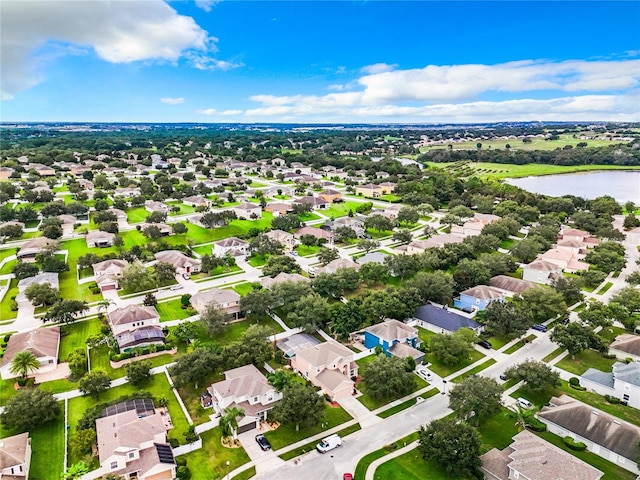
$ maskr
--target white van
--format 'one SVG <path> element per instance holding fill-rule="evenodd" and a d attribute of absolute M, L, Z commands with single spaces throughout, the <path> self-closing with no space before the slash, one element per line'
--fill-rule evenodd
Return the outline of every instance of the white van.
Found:
<path fill-rule="evenodd" d="M 321 442 L 317 444 L 316 449 L 321 453 L 325 453 L 328 451 L 341 446 L 342 441 L 340 436 L 337 434 L 333 434 L 321 440 Z"/>
<path fill-rule="evenodd" d="M 522 397 L 519 397 L 517 400 L 518 404 L 523 408 L 527 409 L 532 407 L 532 404 L 526 399 Z"/>

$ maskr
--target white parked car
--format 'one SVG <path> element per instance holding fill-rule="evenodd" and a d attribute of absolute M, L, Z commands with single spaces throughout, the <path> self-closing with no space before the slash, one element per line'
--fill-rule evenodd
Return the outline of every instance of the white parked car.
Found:
<path fill-rule="evenodd" d="M 418 369 L 420 370 L 416 370 L 416 374 L 425 380 L 430 382 L 432 380 L 432 376 L 431 373 L 424 369 Z"/>

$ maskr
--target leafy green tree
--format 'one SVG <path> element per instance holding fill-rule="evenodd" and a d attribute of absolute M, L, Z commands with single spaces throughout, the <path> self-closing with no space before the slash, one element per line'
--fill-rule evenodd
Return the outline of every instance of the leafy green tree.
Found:
<path fill-rule="evenodd" d="M 581 278 L 585 285 L 589 287 L 594 288 L 600 285 L 607 277 L 607 273 L 599 270 L 589 270 L 581 273 Z"/>
<path fill-rule="evenodd" d="M 301 224 L 300 218 L 298 215 L 290 213 L 292 214 L 280 215 L 273 218 L 271 225 L 273 229 L 277 229 L 285 231 L 289 231 L 300 228 Z"/>
<path fill-rule="evenodd" d="M 385 263 L 392 275 L 399 277 L 402 279 L 409 277 L 416 273 L 420 268 L 419 262 L 416 256 L 403 254 L 401 255 L 392 255 L 385 257 Z"/>
<path fill-rule="evenodd" d="M 524 382 L 529 390 L 536 391 L 540 391 L 549 388 L 553 388 L 560 385 L 560 378 L 559 373 L 544 363 L 533 360 L 527 360 L 521 363 L 511 366 L 504 372 L 509 380 L 513 379 Z"/>
<path fill-rule="evenodd" d="M 592 349 L 601 352 L 606 351 L 606 347 L 602 341 L 591 329 L 576 322 L 572 322 L 567 325 L 557 325 L 552 332 L 550 339 L 570 352 L 574 360 L 575 356 L 585 350 Z"/>
<path fill-rule="evenodd" d="M 474 332 L 467 328 L 463 328 L 449 335 L 445 334 L 437 334 L 432 337 L 430 341 L 430 350 L 438 360 L 447 365 L 456 365 L 463 361 L 468 359 L 472 350 L 476 340 L 476 336 Z"/>
<path fill-rule="evenodd" d="M 87 356 L 86 352 L 84 348 L 79 348 L 72 351 L 67 360 L 71 374 L 74 379 L 77 379 L 83 376 L 87 371 L 88 367 L 87 360 Z"/>
<path fill-rule="evenodd" d="M 36 357 L 31 351 L 26 350 L 16 353 L 11 362 L 9 372 L 23 379 L 26 379 L 28 374 L 35 371 L 40 367 L 40 363 Z"/>
<path fill-rule="evenodd" d="M 282 423 L 286 423 L 294 424 L 297 432 L 302 424 L 313 426 L 319 424 L 323 418 L 325 406 L 324 398 L 318 394 L 314 388 L 296 382 L 291 385 L 283 388 L 283 399 L 279 401 L 270 413 L 271 418 Z"/>
<path fill-rule="evenodd" d="M 412 392 L 415 388 L 416 382 L 414 374 L 406 371 L 405 367 L 406 363 L 404 359 L 395 356 L 377 355 L 373 362 L 366 365 L 362 374 L 362 378 L 366 386 L 366 393 L 373 398 L 377 400 L 391 399 L 401 397 Z"/>
<path fill-rule="evenodd" d="M 158 284 L 163 284 L 170 281 L 175 279 L 176 271 L 175 267 L 171 263 L 159 261 L 154 266 L 154 273 Z"/>
<path fill-rule="evenodd" d="M 515 301 L 519 310 L 528 314 L 534 323 L 541 323 L 565 314 L 567 310 L 567 306 L 561 293 L 554 289 L 542 286 L 538 286 L 525 290 Z"/>
<path fill-rule="evenodd" d="M 282 272 L 289 273 L 300 273 L 300 267 L 293 258 L 285 255 L 276 255 L 269 258 L 263 268 L 263 273 L 265 276 L 274 277 Z"/>
<path fill-rule="evenodd" d="M 274 296 L 274 306 L 280 308 L 285 315 L 293 310 L 296 301 L 312 293 L 311 286 L 305 282 L 284 282 L 276 285 L 271 289 Z"/>
<path fill-rule="evenodd" d="M 250 243 L 250 249 L 253 254 L 261 256 L 272 255 L 282 255 L 284 249 L 283 245 L 279 242 L 263 234 L 260 234 L 252 239 Z M 315 243 L 315 236 L 314 241 Z"/>
<path fill-rule="evenodd" d="M 411 232 L 408 230 L 401 230 L 394 232 L 392 236 L 393 241 L 398 242 L 402 244 L 407 244 L 411 242 L 413 237 L 412 236 Z"/>
<path fill-rule="evenodd" d="M 393 222 L 385 216 L 378 214 L 374 214 L 366 218 L 364 222 L 364 226 L 365 230 L 371 229 L 375 229 L 379 232 L 392 230 L 394 226 Z"/>
<path fill-rule="evenodd" d="M 603 242 L 590 251 L 586 256 L 584 260 L 589 263 L 593 264 L 596 268 L 604 272 L 618 271 L 623 269 L 626 264 L 624 247 L 618 243 L 610 241 Z"/>
<path fill-rule="evenodd" d="M 510 251 L 511 255 L 519 261 L 528 263 L 535 259 L 537 255 L 543 251 L 544 245 L 539 241 L 539 237 L 534 237 L 532 238 L 526 238 L 516 242 Z"/>
<path fill-rule="evenodd" d="M 502 302 L 494 301 L 484 310 L 483 319 L 487 327 L 493 334 L 506 336 L 509 338 L 514 338 L 519 337 L 525 333 L 532 324 L 531 318 L 528 311 L 517 307 L 515 303 L 511 302 Z"/>
<path fill-rule="evenodd" d="M 227 320 L 227 314 L 215 304 L 209 304 L 200 315 L 200 322 L 206 329 L 210 336 L 215 336 L 219 335 L 224 331 Z"/>
<path fill-rule="evenodd" d="M 267 373 L 267 378 L 269 382 L 277 391 L 282 392 L 286 387 L 290 386 L 294 383 L 297 383 L 294 375 L 284 370 L 276 370 L 273 372 Z"/>
<path fill-rule="evenodd" d="M 15 224 L 7 225 L 1 228 L 0 229 L 0 237 L 6 237 L 12 239 L 16 239 L 22 236 L 24 232 L 22 226 Z"/>
<path fill-rule="evenodd" d="M 80 391 L 85 395 L 93 397 L 94 399 L 99 397 L 101 393 L 105 392 L 111 386 L 111 380 L 108 374 L 102 370 L 92 370 L 81 378 L 78 386 Z"/>
<path fill-rule="evenodd" d="M 192 385 L 197 390 L 200 384 L 219 369 L 222 365 L 222 356 L 218 353 L 206 348 L 197 348 L 192 352 L 180 357 L 173 366 L 169 368 L 169 372 L 176 387 L 181 389 L 183 386 Z"/>
<path fill-rule="evenodd" d="M 81 458 L 92 453 L 92 448 L 97 442 L 96 431 L 91 428 L 82 430 L 69 437 L 69 447 L 72 453 L 75 458 Z"/>
<path fill-rule="evenodd" d="M 235 438 L 237 434 L 238 424 L 238 418 L 244 416 L 244 410 L 237 407 L 225 408 L 223 415 L 222 415 L 220 419 L 220 425 L 221 431 L 223 436 L 227 437 L 231 436 Z"/>
<path fill-rule="evenodd" d="M 304 234 L 300 236 L 300 241 L 303 245 L 307 246 L 311 246 L 316 244 L 317 239 L 314 235 L 308 234 Z"/>
<path fill-rule="evenodd" d="M 143 229 L 142 232 L 144 236 L 151 240 L 156 240 L 162 237 L 162 233 L 160 229 L 157 225 L 151 224 Z"/>
<path fill-rule="evenodd" d="M 89 473 L 89 468 L 84 461 L 80 461 L 68 467 L 68 469 L 61 476 L 62 480 L 76 480 L 82 478 L 85 474 Z"/>
<path fill-rule="evenodd" d="M 39 272 L 38 266 L 34 263 L 29 263 L 21 261 L 18 261 L 13 267 L 11 271 L 18 281 L 19 280 L 37 275 Z"/>
<path fill-rule="evenodd" d="M 380 242 L 379 242 L 375 240 L 366 239 L 365 239 L 358 241 L 357 248 L 366 252 L 367 253 L 380 247 Z"/>
<path fill-rule="evenodd" d="M 256 366 L 260 367 L 273 358 L 273 354 L 275 347 L 270 343 L 269 338 L 274 332 L 269 327 L 253 324 L 243 333 L 239 340 L 227 346 L 223 351 L 223 355 L 227 362 L 227 366 L 231 368 L 238 367 L 252 363 Z"/>
<path fill-rule="evenodd" d="M 418 432 L 419 438 L 418 452 L 426 459 L 432 460 L 447 472 L 450 478 L 480 478 L 479 469 L 481 465 L 480 454 L 481 441 L 477 430 L 471 426 L 448 417 L 440 420 L 435 420 L 420 428 Z"/>
<path fill-rule="evenodd" d="M 193 339 L 197 338 L 198 334 L 198 328 L 195 323 L 187 321 L 181 323 L 173 328 L 171 331 L 172 335 L 176 338 L 177 341 L 187 344 Z"/>
<path fill-rule="evenodd" d="M 42 320 L 46 322 L 64 323 L 69 324 L 77 320 L 77 317 L 88 310 L 88 305 L 86 301 L 67 299 L 60 299 L 55 303 L 53 304 L 45 314 Z"/>
<path fill-rule="evenodd" d="M 188 227 L 182 222 L 177 222 L 172 225 L 172 230 L 174 234 L 183 234 L 187 233 L 188 229 Z"/>
<path fill-rule="evenodd" d="M 625 230 L 630 230 L 640 226 L 640 219 L 638 219 L 635 215 L 631 214 L 630 214 L 625 217 L 623 222 L 623 226 Z"/>
<path fill-rule="evenodd" d="M 261 318 L 268 316 L 269 312 L 273 307 L 276 300 L 272 291 L 265 289 L 259 289 L 248 292 L 240 301 L 240 306 L 242 311 L 254 317 Z"/>
<path fill-rule="evenodd" d="M 329 329 L 332 334 L 337 336 L 343 340 L 347 339 L 351 333 L 362 328 L 366 319 L 360 300 L 356 298 L 346 303 L 338 302 L 330 306 L 329 317 Z"/>
<path fill-rule="evenodd" d="M 295 327 L 301 327 L 306 333 L 312 333 L 318 329 L 323 327 L 329 321 L 330 315 L 330 306 L 327 300 L 315 292 L 301 298 L 296 302 L 292 311 L 288 313 L 287 318 L 288 323 Z"/>
<path fill-rule="evenodd" d="M 151 273 L 140 263 L 134 263 L 126 266 L 119 281 L 120 286 L 125 290 L 135 292 L 156 289 L 156 282 Z"/>
<path fill-rule="evenodd" d="M 58 289 L 54 288 L 48 283 L 33 283 L 25 289 L 24 293 L 27 298 L 34 306 L 38 306 L 42 305 L 47 306 L 53 305 L 59 298 L 59 293 Z"/>
<path fill-rule="evenodd" d="M 436 302 L 441 304 L 445 304 L 449 302 L 453 295 L 453 278 L 450 274 L 439 271 L 433 272 L 418 272 L 413 278 L 408 281 L 406 285 L 418 290 L 422 303 L 430 301 Z"/>
<path fill-rule="evenodd" d="M 127 378 L 131 384 L 137 387 L 141 387 L 149 382 L 151 378 L 151 369 L 152 365 L 150 361 L 146 360 L 142 360 L 136 361 L 130 363 L 125 366 L 125 370 L 127 375 Z"/>
<path fill-rule="evenodd" d="M 352 240 L 357 238 L 357 234 L 353 228 L 345 226 L 340 227 L 336 228 L 335 233 L 336 237 L 335 238 L 336 242 L 341 243 L 346 243 Z"/>
<path fill-rule="evenodd" d="M 456 412 L 459 417 L 477 425 L 483 419 L 485 419 L 498 412 L 502 405 L 501 397 L 503 392 L 502 387 L 493 379 L 488 377 L 476 375 L 473 375 L 466 378 L 450 391 L 450 408 Z"/>
<path fill-rule="evenodd" d="M 640 312 L 640 290 L 630 286 L 624 288 L 619 291 L 611 298 L 611 302 L 620 304 L 625 307 L 631 312 Z"/>
<path fill-rule="evenodd" d="M 21 432 L 28 431 L 57 419 L 60 412 L 60 406 L 51 392 L 41 390 L 38 388 L 27 388 L 20 390 L 8 400 L 0 417 L 3 427 Z"/>
<path fill-rule="evenodd" d="M 155 212 L 151 212 L 146 218 L 144 222 L 152 224 L 157 223 L 161 223 L 165 222 L 167 218 L 167 214 L 163 212 L 157 211 L 153 211 Z"/>
<path fill-rule="evenodd" d="M 399 225 L 406 224 L 414 224 L 418 222 L 420 214 L 415 208 L 411 207 L 402 207 L 398 212 L 396 217 L 396 221 Z"/>
<path fill-rule="evenodd" d="M 373 262 L 369 262 L 361 266 L 359 273 L 361 280 L 365 282 L 368 286 L 372 286 L 379 283 L 383 282 L 387 277 L 389 273 L 389 269 L 386 265 Z"/>
<path fill-rule="evenodd" d="M 317 257 L 320 263 L 325 266 L 332 261 L 341 258 L 336 248 L 321 247 L 317 253 Z"/>

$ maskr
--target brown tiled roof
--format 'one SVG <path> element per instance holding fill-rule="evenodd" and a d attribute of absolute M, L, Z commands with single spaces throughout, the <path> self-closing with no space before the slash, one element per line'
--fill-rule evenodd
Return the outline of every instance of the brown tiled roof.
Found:
<path fill-rule="evenodd" d="M 559 266 L 553 263 L 543 260 L 538 259 L 528 264 L 523 265 L 523 268 L 525 268 L 543 271 L 549 271 L 551 272 L 561 270 Z"/>
<path fill-rule="evenodd" d="M 321 366 L 334 363 L 334 361 L 353 356 L 353 352 L 346 347 L 337 342 L 332 340 L 297 351 L 296 355 L 306 360 L 310 365 L 317 366 Z"/>
<path fill-rule="evenodd" d="M 483 300 L 487 300 L 500 299 L 504 297 L 503 293 L 497 289 L 493 287 L 485 285 L 478 285 L 461 292 L 463 294 L 479 299 Z"/>
<path fill-rule="evenodd" d="M 527 289 L 535 286 L 535 284 L 531 282 L 516 278 L 505 275 L 499 275 L 491 278 L 490 283 L 491 286 L 515 293 L 521 293 Z"/>
<path fill-rule="evenodd" d="M 277 284 L 289 282 L 304 282 L 309 283 L 310 279 L 299 274 L 290 274 L 285 272 L 281 272 L 275 278 L 265 277 L 260 279 L 261 285 L 265 288 L 271 288 Z"/>
<path fill-rule="evenodd" d="M 156 260 L 163 262 L 169 263 L 177 268 L 182 267 L 188 266 L 199 265 L 200 261 L 189 257 L 183 253 L 177 250 L 168 250 L 155 253 Z"/>
<path fill-rule="evenodd" d="M 248 245 L 248 242 L 247 242 L 236 237 L 231 237 L 227 238 L 213 243 L 222 247 L 230 247 L 243 246 Z"/>
<path fill-rule="evenodd" d="M 109 322 L 113 325 L 120 325 L 158 318 L 160 317 L 155 307 L 151 306 L 144 306 L 132 304 L 112 311 L 108 314 Z"/>
<path fill-rule="evenodd" d="M 388 319 L 383 322 L 366 328 L 365 330 L 381 339 L 386 340 L 390 342 L 394 340 L 403 340 L 416 337 L 418 332 L 415 328 L 397 320 L 393 319 Z"/>
<path fill-rule="evenodd" d="M 0 439 L 0 474 L 3 469 L 28 463 L 27 454 L 27 448 L 30 443 L 29 434 L 30 433 L 27 432 L 16 435 Z"/>
<path fill-rule="evenodd" d="M 39 328 L 26 332 L 13 334 L 9 339 L 1 364 L 2 367 L 8 365 L 16 354 L 22 351 L 30 351 L 38 358 L 49 357 L 57 358 L 58 350 L 60 339 L 60 328 L 56 326 L 57 327 Z"/>
<path fill-rule="evenodd" d="M 98 272 L 105 271 L 114 266 L 115 266 L 122 270 L 128 266 L 129 266 L 129 262 L 125 260 L 119 259 L 109 259 L 111 260 L 106 260 L 92 265 L 94 272 Z"/>
<path fill-rule="evenodd" d="M 223 398 L 227 398 L 231 397 L 235 399 L 246 396 L 249 397 L 261 396 L 274 388 L 268 382 L 266 377 L 252 364 L 225 371 L 225 380 L 212 385 L 212 388 L 220 394 Z"/>
<path fill-rule="evenodd" d="M 353 381 L 343 374 L 338 371 L 326 369 L 316 376 L 316 377 L 319 382 L 330 390 L 334 390 L 343 383 L 348 383 L 353 384 Z"/>
<path fill-rule="evenodd" d="M 611 343 L 609 347 L 632 355 L 640 355 L 640 336 L 631 334 L 623 334 L 618 336 L 617 336 L 615 340 Z"/>
<path fill-rule="evenodd" d="M 232 290 L 228 290 L 216 288 L 212 288 L 212 289 L 196 293 L 191 297 L 190 301 L 194 307 L 203 307 L 209 305 L 209 304 L 220 305 L 239 301 L 241 297 L 238 293 Z"/>

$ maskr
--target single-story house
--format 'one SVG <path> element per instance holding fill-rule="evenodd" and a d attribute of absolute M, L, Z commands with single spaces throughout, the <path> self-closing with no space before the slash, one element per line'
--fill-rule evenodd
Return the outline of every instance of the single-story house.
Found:
<path fill-rule="evenodd" d="M 171 208 L 167 205 L 161 202 L 153 201 L 148 201 L 145 205 L 145 210 L 151 213 L 155 212 L 168 213 L 170 209 Z"/>
<path fill-rule="evenodd" d="M 588 368 L 582 375 L 581 380 L 581 385 L 602 395 L 608 395 L 618 398 L 622 401 L 635 408 L 640 408 L 640 363 L 633 362 L 628 364 L 617 362 L 612 367 L 612 372 L 607 372 L 601 371 L 594 368 Z"/>
<path fill-rule="evenodd" d="M 355 259 L 356 262 L 360 265 L 364 265 L 368 263 L 373 263 L 384 264 L 385 260 L 388 256 L 388 255 L 384 253 L 379 251 L 374 252 L 369 252 L 362 256 Z"/>
<path fill-rule="evenodd" d="M 328 263 L 326 266 L 322 267 L 316 268 L 316 273 L 321 274 L 319 273 L 335 274 L 338 270 L 343 269 L 351 269 L 360 270 L 361 265 L 357 263 L 350 259 L 342 258 L 338 258 Z"/>
<path fill-rule="evenodd" d="M 287 250 L 293 250 L 296 246 L 296 241 L 294 235 L 290 233 L 280 230 L 271 230 L 265 234 L 265 236 L 282 244 Z"/>
<path fill-rule="evenodd" d="M 18 282 L 18 290 L 19 294 L 15 297 L 17 302 L 28 301 L 28 300 L 24 294 L 25 290 L 32 284 L 49 284 L 51 287 L 59 290 L 59 274 L 56 272 L 43 272 L 34 276 L 25 278 Z"/>
<path fill-rule="evenodd" d="M 141 192 L 139 188 L 134 188 L 125 187 L 121 188 L 116 188 L 114 191 L 113 196 L 116 197 L 133 197 L 138 196 L 142 193 Z"/>
<path fill-rule="evenodd" d="M 308 226 L 299 229 L 294 233 L 295 238 L 300 239 L 301 236 L 307 234 L 312 235 L 318 239 L 324 239 L 326 242 L 326 244 L 333 245 L 335 235 L 331 232 L 328 232 L 322 229 Z"/>
<path fill-rule="evenodd" d="M 630 358 L 635 362 L 640 362 L 640 336 L 632 334 L 625 334 L 618 335 L 615 339 L 609 346 L 609 354 L 615 355 L 619 358 Z"/>
<path fill-rule="evenodd" d="M 282 392 L 278 392 L 268 381 L 266 377 L 252 364 L 250 364 L 224 372 L 225 380 L 213 384 L 207 390 L 208 396 L 202 397 L 211 399 L 210 405 L 217 413 L 222 415 L 225 409 L 237 407 L 243 410 L 243 417 L 238 422 L 238 434 L 260 427 L 260 422 L 267 419 L 268 411 L 272 409 L 277 401 L 282 400 Z"/>
<path fill-rule="evenodd" d="M 61 227 L 63 231 L 63 235 L 69 235 L 73 234 L 74 228 L 76 223 L 78 223 L 78 220 L 74 215 L 63 214 L 56 217 L 61 223 Z"/>
<path fill-rule="evenodd" d="M 438 306 L 431 304 L 427 304 L 418 308 L 413 316 L 420 322 L 418 324 L 428 330 L 438 333 L 452 333 L 463 328 L 469 328 L 477 334 L 481 333 L 484 329 L 484 327 L 468 317 L 450 310 L 445 306 Z"/>
<path fill-rule="evenodd" d="M 551 479 L 574 480 L 598 480 L 605 474 L 601 471 L 528 431 L 524 430 L 514 436 L 511 444 L 502 451 L 494 448 L 482 456 L 482 469 L 487 480 L 510 480 L 514 479 L 529 480 L 547 480 Z"/>
<path fill-rule="evenodd" d="M 502 218 L 496 215 L 476 213 L 473 217 L 462 225 L 451 225 L 451 234 L 457 235 L 461 235 L 464 237 L 480 235 L 485 226 Z"/>
<path fill-rule="evenodd" d="M 461 243 L 464 239 L 464 237 L 451 234 L 438 234 L 426 240 L 414 240 L 407 245 L 406 254 L 417 254 L 424 253 L 429 248 L 439 248 L 448 244 Z"/>
<path fill-rule="evenodd" d="M 7 167 L 0 167 L 0 180 L 8 180 L 15 171 L 14 169 Z"/>
<path fill-rule="evenodd" d="M 523 280 L 538 283 L 549 285 L 557 278 L 562 275 L 562 268 L 556 264 L 542 259 L 539 259 L 527 264 L 522 265 L 523 276 Z"/>
<path fill-rule="evenodd" d="M 157 227 L 160 231 L 160 235 L 164 237 L 165 236 L 170 236 L 173 232 L 173 230 L 171 226 L 167 224 L 161 223 L 144 223 L 140 225 L 140 231 L 143 232 L 148 228 L 154 226 L 152 227 Z"/>
<path fill-rule="evenodd" d="M 546 424 L 549 431 L 563 438 L 569 435 L 574 441 L 586 443 L 588 451 L 600 456 L 617 465 L 636 474 L 640 473 L 636 462 L 640 453 L 640 428 L 602 411 L 565 395 L 558 397 L 552 397 L 548 406 L 543 407 L 536 415 L 539 420 Z"/>
<path fill-rule="evenodd" d="M 116 217 L 116 220 L 120 226 L 121 226 L 128 223 L 128 218 L 126 212 L 122 210 L 114 208 L 112 208 L 106 211 L 112 212 Z"/>
<path fill-rule="evenodd" d="M 176 464 L 171 446 L 167 442 L 165 419 L 166 415 L 157 412 L 140 416 L 135 409 L 96 419 L 96 428 L 99 459 L 102 474 L 115 476 L 121 478 L 144 480 L 172 480 L 176 478 Z"/>
<path fill-rule="evenodd" d="M 3 438 L 0 443 L 0 478 L 3 480 L 27 480 L 29 476 L 32 449 L 31 448 L 31 440 L 29 436 L 29 431 L 12 436 Z"/>
<path fill-rule="evenodd" d="M 212 252 L 214 256 L 223 257 L 227 255 L 236 256 L 246 256 L 249 252 L 249 243 L 236 237 L 231 237 L 214 242 L 214 246 Z"/>
<path fill-rule="evenodd" d="M 319 195 L 318 196 L 326 202 L 329 203 L 333 203 L 337 200 L 341 200 L 342 199 L 342 195 L 339 191 L 331 189 L 327 189 L 317 194 Z"/>
<path fill-rule="evenodd" d="M 182 199 L 183 203 L 190 206 L 197 207 L 208 207 L 211 205 L 211 201 L 203 196 L 199 196 L 195 195 L 196 196 L 189 196 Z"/>
<path fill-rule="evenodd" d="M 363 330 L 365 347 L 371 349 L 375 348 L 379 345 L 387 356 L 395 355 L 404 358 L 410 355 L 417 363 L 421 363 L 425 354 L 416 348 L 420 346 L 421 342 L 416 328 L 394 319 L 386 319 L 385 321 L 368 327 Z"/>
<path fill-rule="evenodd" d="M 259 204 L 248 202 L 244 202 L 236 206 L 231 209 L 236 215 L 240 219 L 247 219 L 245 220 L 254 219 L 258 219 L 262 218 L 262 209 Z"/>
<path fill-rule="evenodd" d="M 458 298 L 454 299 L 454 307 L 461 309 L 464 311 L 477 309 L 478 310 L 485 310 L 492 301 L 505 301 L 506 295 L 503 291 L 493 287 L 485 285 L 478 285 L 461 292 Z"/>
<path fill-rule="evenodd" d="M 308 196 L 304 196 L 293 201 L 293 204 L 303 204 L 310 205 L 312 210 L 324 209 L 328 208 L 330 204 L 324 198 L 320 197 Z"/>
<path fill-rule="evenodd" d="M 269 277 L 264 277 L 260 278 L 260 284 L 265 288 L 269 289 L 276 285 L 281 283 L 294 282 L 301 282 L 310 283 L 310 279 L 299 274 L 290 274 L 285 272 L 281 272 L 273 278 Z"/>
<path fill-rule="evenodd" d="M 94 183 L 90 181 L 83 178 L 77 179 L 77 183 L 81 186 L 84 191 L 91 192 L 94 190 Z"/>
<path fill-rule="evenodd" d="M 129 262 L 125 260 L 121 259 L 110 259 L 92 265 L 95 277 L 98 278 L 104 276 L 112 276 L 117 277 L 121 276 L 125 269 L 129 266 Z"/>
<path fill-rule="evenodd" d="M 121 352 L 126 351 L 132 348 L 145 346 L 153 344 L 164 344 L 165 340 L 164 334 L 160 325 L 160 317 L 155 307 L 132 304 L 113 310 L 107 314 L 108 320 L 113 333 Z"/>
<path fill-rule="evenodd" d="M 288 203 L 278 202 L 270 202 L 265 207 L 265 211 L 280 215 L 284 215 L 293 211 L 292 205 Z"/>
<path fill-rule="evenodd" d="M 383 188 L 377 185 L 369 183 L 370 184 L 360 185 L 356 186 L 355 191 L 355 195 L 361 195 L 365 197 L 373 198 L 377 198 L 383 195 Z"/>
<path fill-rule="evenodd" d="M 201 262 L 184 254 L 183 252 L 176 250 L 167 250 L 165 251 L 158 252 L 154 255 L 157 261 L 169 263 L 175 267 L 177 274 L 188 273 L 186 274 L 196 273 L 200 271 Z"/>
<path fill-rule="evenodd" d="M 0 373 L 3 379 L 16 378 L 16 374 L 11 373 L 11 363 L 17 353 L 24 351 L 28 351 L 32 352 L 40 363 L 40 367 L 29 375 L 32 375 L 49 372 L 55 370 L 57 366 L 60 341 L 60 327 L 38 328 L 27 332 L 17 333 L 10 336 L 9 340 L 0 364 Z"/>
<path fill-rule="evenodd" d="M 115 236 L 113 233 L 96 230 L 92 230 L 87 233 L 85 237 L 86 243 L 88 248 L 100 247 L 100 248 L 112 246 L 114 242 Z"/>
<path fill-rule="evenodd" d="M 45 249 L 50 246 L 56 243 L 54 240 L 44 237 L 38 237 L 33 239 L 32 239 L 25 242 L 20 249 L 17 254 L 18 259 L 22 259 L 24 261 L 31 261 L 35 259 L 36 255 L 40 253 Z"/>
<path fill-rule="evenodd" d="M 291 362 L 292 368 L 313 384 L 323 390 L 333 401 L 337 401 L 352 394 L 354 389 L 354 383 L 351 379 L 357 376 L 358 366 L 354 360 L 354 352 L 334 340 L 326 342 L 297 351 Z"/>
<path fill-rule="evenodd" d="M 491 278 L 489 283 L 493 287 L 504 291 L 509 297 L 517 293 L 521 293 L 527 289 L 536 286 L 533 282 L 528 281 L 519 279 L 506 275 L 498 275 Z"/>
<path fill-rule="evenodd" d="M 209 305 L 213 305 L 228 315 L 236 319 L 240 318 L 240 302 L 241 296 L 233 290 L 227 290 L 216 288 L 212 288 L 212 289 L 196 293 L 190 298 L 190 302 L 194 309 L 200 313 L 202 313 Z"/>

